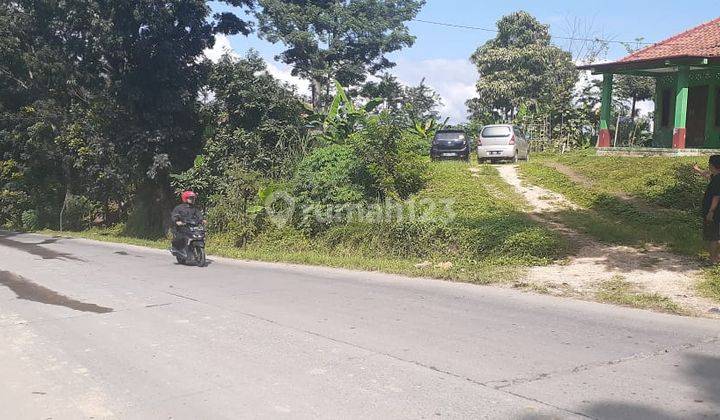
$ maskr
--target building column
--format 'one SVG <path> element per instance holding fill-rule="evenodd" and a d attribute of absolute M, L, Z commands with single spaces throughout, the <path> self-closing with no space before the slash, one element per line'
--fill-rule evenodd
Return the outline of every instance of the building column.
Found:
<path fill-rule="evenodd" d="M 672 147 L 676 149 L 684 149 L 686 146 L 686 131 L 687 109 L 689 90 L 689 66 L 680 66 L 678 70 L 678 75 L 676 93 L 675 115 Z"/>
<path fill-rule="evenodd" d="M 611 147 L 611 134 L 609 129 L 610 125 L 609 124 L 611 116 L 612 104 L 613 78 L 613 74 L 609 73 L 605 73 L 603 76 L 602 99 L 600 117 L 600 128 L 598 138 L 597 147 Z"/>
<path fill-rule="evenodd" d="M 717 96 L 718 96 L 717 90 L 719 85 L 714 82 L 710 82 L 708 89 L 709 89 L 707 107 L 704 148 L 719 148 L 718 140 L 716 135 L 714 135 L 716 123 L 717 108 L 719 105 Z"/>

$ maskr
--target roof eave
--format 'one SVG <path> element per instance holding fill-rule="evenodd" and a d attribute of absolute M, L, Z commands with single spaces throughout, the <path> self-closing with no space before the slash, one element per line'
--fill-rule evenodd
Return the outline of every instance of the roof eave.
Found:
<path fill-rule="evenodd" d="M 578 70 L 590 70 L 593 74 L 609 73 L 632 70 L 650 69 L 664 67 L 671 67 L 679 65 L 707 65 L 713 63 L 720 63 L 720 57 L 692 56 L 677 56 L 675 57 L 664 57 L 652 59 L 627 61 L 621 61 L 606 63 L 577 66 Z"/>

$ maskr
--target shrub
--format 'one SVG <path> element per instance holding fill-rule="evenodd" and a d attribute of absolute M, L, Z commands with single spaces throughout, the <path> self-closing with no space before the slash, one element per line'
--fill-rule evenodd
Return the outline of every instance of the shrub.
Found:
<path fill-rule="evenodd" d="M 22 215 L 30 206 L 30 200 L 28 195 L 22 191 L 15 191 L 6 189 L 2 189 L 0 192 L 0 226 L 5 225 L 10 228 L 22 228 Z"/>
<path fill-rule="evenodd" d="M 362 129 L 352 134 L 348 141 L 362 160 L 367 168 L 376 192 L 381 200 L 387 197 L 398 198 L 406 198 L 422 189 L 427 179 L 428 163 L 417 152 L 417 144 L 419 140 L 416 135 L 410 133 L 387 113 L 383 113 L 376 117 L 368 119 Z"/>
<path fill-rule="evenodd" d="M 209 230 L 218 233 L 224 232 L 231 235 L 235 246 L 243 247 L 263 229 L 265 223 L 262 204 L 259 199 L 259 193 L 262 187 L 262 175 L 258 172 L 248 170 L 237 163 L 225 172 L 224 195 L 212 197 L 213 204 L 208 213 Z"/>
<path fill-rule="evenodd" d="M 99 204 L 83 196 L 69 195 L 66 199 L 62 218 L 63 222 L 63 229 L 76 231 L 90 228 L 95 217 L 99 210 Z"/>
<path fill-rule="evenodd" d="M 33 210 L 27 210 L 21 213 L 21 217 L 22 225 L 22 229 L 26 231 L 32 231 L 37 230 L 41 227 L 40 224 L 38 215 L 37 211 Z"/>
<path fill-rule="evenodd" d="M 300 204 L 304 206 L 307 211 L 299 217 L 297 221 L 300 227 L 316 230 L 328 224 L 318 219 L 314 215 L 338 211 L 339 207 L 362 203 L 369 197 L 374 196 L 374 189 L 369 172 L 351 146 L 332 145 L 317 149 L 302 160 L 297 169 L 293 182 L 293 190 Z"/>

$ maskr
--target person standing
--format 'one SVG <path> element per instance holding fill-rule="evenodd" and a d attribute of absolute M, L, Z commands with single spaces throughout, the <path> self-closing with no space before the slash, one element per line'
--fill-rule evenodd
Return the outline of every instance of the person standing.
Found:
<path fill-rule="evenodd" d="M 702 170 L 697 164 L 693 168 L 694 172 L 706 178 L 709 182 L 705 192 L 702 204 L 703 226 L 703 237 L 707 244 L 710 257 L 710 261 L 713 265 L 720 264 L 720 169 L 720 155 L 714 155 L 709 158 L 709 166 L 707 171 Z"/>

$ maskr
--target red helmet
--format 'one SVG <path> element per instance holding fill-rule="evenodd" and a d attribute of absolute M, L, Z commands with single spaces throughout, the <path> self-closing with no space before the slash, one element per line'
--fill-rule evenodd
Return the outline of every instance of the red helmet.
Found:
<path fill-rule="evenodd" d="M 182 192 L 181 197 L 183 203 L 187 203 L 188 202 L 190 198 L 196 198 L 197 196 L 198 195 L 194 192 L 189 190 L 187 191 Z"/>

